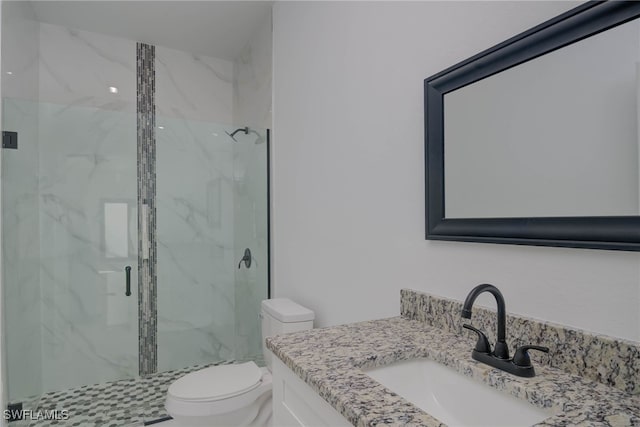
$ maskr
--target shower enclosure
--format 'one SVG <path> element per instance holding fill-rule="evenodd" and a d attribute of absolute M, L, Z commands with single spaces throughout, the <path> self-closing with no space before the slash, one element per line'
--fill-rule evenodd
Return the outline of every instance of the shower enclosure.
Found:
<path fill-rule="evenodd" d="M 225 361 L 261 360 L 259 306 L 269 295 L 268 175 L 269 131 L 242 123 L 234 126 L 232 114 L 220 114 L 220 123 L 202 107 L 197 113 L 178 111 L 175 89 L 193 77 L 187 70 L 182 78 L 171 63 L 194 57 L 174 50 L 89 33 L 77 32 L 29 20 L 13 23 L 2 20 L 2 128 L 18 134 L 18 149 L 4 148 L 1 153 L 3 306 L 8 402 L 24 401 L 45 393 Z M 198 57 L 193 69 L 203 64 L 223 73 L 233 68 L 213 58 Z M 78 44 L 72 55 L 63 58 L 58 44 Z M 239 263 L 248 248 L 251 253 L 251 267 Z M 3 17 L 17 6 L 3 1 Z M 20 50 L 10 43 L 20 38 Z M 89 85 L 97 75 L 101 85 Z"/>

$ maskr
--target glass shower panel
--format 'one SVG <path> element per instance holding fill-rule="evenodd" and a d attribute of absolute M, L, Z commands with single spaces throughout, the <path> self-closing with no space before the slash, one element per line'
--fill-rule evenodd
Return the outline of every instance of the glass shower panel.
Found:
<path fill-rule="evenodd" d="M 235 322 L 234 271 L 237 262 L 234 251 L 233 158 L 233 142 L 227 135 L 223 127 L 214 123 L 158 117 L 156 170 L 157 206 L 158 278 L 157 291 L 158 335 L 158 372 L 232 359 L 235 357 L 234 344 Z"/>
<path fill-rule="evenodd" d="M 9 332 L 15 327 L 21 334 L 7 333 L 9 394 L 12 401 L 29 395 L 126 378 L 136 377 L 138 371 L 137 340 L 137 297 L 136 114 L 93 108 L 4 99 L 4 128 L 19 128 L 19 148 L 13 153 L 4 152 L 2 169 L 3 227 L 7 231 L 11 222 L 29 221 L 35 227 L 27 234 L 2 236 L 8 256 L 20 251 L 28 237 L 34 239 L 25 253 L 18 255 L 17 263 L 4 256 L 4 267 L 27 263 L 34 279 L 25 287 L 26 276 L 4 275 L 6 320 Z M 17 122 L 19 113 L 36 110 L 35 129 L 27 130 Z M 15 158 L 23 155 L 33 156 L 38 161 L 27 171 L 19 169 Z M 10 211 L 15 206 L 8 199 L 22 200 L 37 218 Z M 125 296 L 125 266 L 131 266 L 131 296 Z M 19 174 L 26 175 L 30 181 L 17 185 Z M 25 335 L 24 324 L 30 325 L 33 335 Z M 38 347 L 27 353 L 22 353 L 27 345 Z M 33 372 L 33 378 L 20 375 L 24 372 Z M 16 308 L 25 305 L 26 311 Z"/>
<path fill-rule="evenodd" d="M 236 259 L 240 259 L 245 249 L 250 248 L 252 255 L 252 265 L 247 269 L 243 263 L 240 269 L 235 268 L 235 278 L 236 360 L 253 360 L 263 365 L 261 333 L 261 325 L 259 317 L 261 301 L 267 298 L 269 274 L 268 263 L 269 244 L 268 235 L 268 135 L 267 129 L 250 128 L 248 134 L 240 133 L 235 136 L 237 141 L 234 145 L 233 177 L 235 230 L 234 242 Z"/>
<path fill-rule="evenodd" d="M 40 251 L 38 177 L 38 126 L 37 122 L 38 104 L 33 102 L 3 98 L 3 129 L 17 131 L 19 136 L 19 150 L 4 149 L 2 153 L 2 176 L 0 181 L 2 185 L 2 269 L 4 289 L 4 303 L 3 308 L 9 401 L 40 395 L 42 391 L 42 362 L 41 358 L 42 338 L 40 271 L 39 255 Z"/>

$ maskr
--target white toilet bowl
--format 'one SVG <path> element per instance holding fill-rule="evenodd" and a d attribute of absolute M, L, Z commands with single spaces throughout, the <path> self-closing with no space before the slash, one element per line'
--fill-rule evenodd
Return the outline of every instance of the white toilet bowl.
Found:
<path fill-rule="evenodd" d="M 253 362 L 214 366 L 190 373 L 177 380 L 169 387 L 165 403 L 165 408 L 175 421 L 174 425 L 182 427 L 203 426 L 215 427 L 222 426 L 227 427 L 234 426 L 266 427 L 271 425 L 272 405 L 272 378 L 268 368 L 260 368 Z M 263 301 L 261 314 L 263 339 L 273 335 L 313 328 L 313 312 L 287 299 L 282 298 Z M 264 354 L 268 366 L 270 366 L 271 353 L 265 349 Z"/>
<path fill-rule="evenodd" d="M 259 368 L 253 361 L 241 364 L 214 366 L 185 375 L 173 383 L 168 389 L 165 407 L 168 413 L 176 420 L 178 424 L 185 427 L 198 426 L 262 426 L 267 425 L 271 415 L 271 375 L 266 368 Z"/>

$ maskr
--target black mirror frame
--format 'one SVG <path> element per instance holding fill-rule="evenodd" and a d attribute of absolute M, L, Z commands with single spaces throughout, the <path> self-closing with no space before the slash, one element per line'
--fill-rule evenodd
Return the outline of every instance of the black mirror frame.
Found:
<path fill-rule="evenodd" d="M 556 217 L 483 218 L 454 219 L 445 217 L 444 183 L 444 94 L 590 36 L 640 17 L 640 2 L 611 1 L 607 2 L 588 2 L 577 7 L 426 79 L 424 83 L 425 123 L 426 239 L 528 245 L 640 251 L 640 216 Z"/>

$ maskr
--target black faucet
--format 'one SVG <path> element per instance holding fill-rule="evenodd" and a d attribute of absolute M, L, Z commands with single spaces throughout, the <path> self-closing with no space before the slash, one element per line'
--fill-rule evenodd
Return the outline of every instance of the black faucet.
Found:
<path fill-rule="evenodd" d="M 462 318 L 470 319 L 472 314 L 471 309 L 478 295 L 484 292 L 489 292 L 495 297 L 497 304 L 497 321 L 498 325 L 497 336 L 497 340 L 493 354 L 500 359 L 509 359 L 509 353 L 508 346 L 506 342 L 506 311 L 504 298 L 498 288 L 490 284 L 482 284 L 475 287 L 468 295 L 465 301 L 462 311 Z"/>
<path fill-rule="evenodd" d="M 478 340 L 472 354 L 473 359 L 518 376 L 527 377 L 531 377 L 535 376 L 535 372 L 530 360 L 528 353 L 530 349 L 546 352 L 550 350 L 545 347 L 528 345 L 519 347 L 514 355 L 513 359 L 510 358 L 509 353 L 508 346 L 506 342 L 506 311 L 504 298 L 499 289 L 490 284 L 482 284 L 475 287 L 468 295 L 464 303 L 461 315 L 464 318 L 471 319 L 471 309 L 478 295 L 484 292 L 489 292 L 495 297 L 497 304 L 497 340 L 493 352 L 485 334 L 481 331 L 467 324 L 462 325 L 465 328 L 474 331 L 478 336 Z"/>

